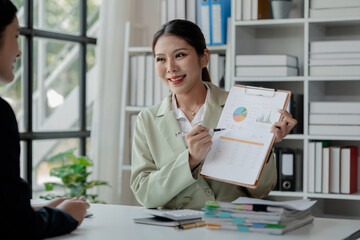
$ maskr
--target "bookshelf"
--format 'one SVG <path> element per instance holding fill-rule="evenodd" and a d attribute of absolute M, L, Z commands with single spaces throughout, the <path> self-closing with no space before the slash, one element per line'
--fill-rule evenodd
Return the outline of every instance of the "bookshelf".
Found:
<path fill-rule="evenodd" d="M 225 89 L 228 90 L 234 83 L 291 90 L 293 94 L 303 94 L 303 118 L 298 120 L 303 126 L 303 132 L 296 134 L 291 134 L 275 147 L 300 149 L 302 153 L 303 169 L 303 190 L 294 192 L 278 191 L 272 191 L 268 197 L 279 200 L 296 199 L 314 199 L 319 201 L 314 208 L 314 215 L 320 217 L 336 217 L 359 218 L 360 214 L 360 193 L 352 194 L 332 194 L 312 193 L 308 192 L 308 146 L 310 141 L 329 140 L 332 145 L 354 145 L 360 147 L 360 136 L 309 135 L 309 102 L 314 101 L 360 101 L 360 76 L 320 76 L 315 77 L 309 75 L 309 46 L 311 41 L 342 40 L 360 40 L 360 17 L 344 17 L 313 19 L 309 17 L 310 0 L 293 0 L 293 6 L 288 19 L 277 19 L 237 21 L 232 17 L 229 32 L 228 45 L 209 47 L 211 53 L 220 53 L 226 55 L 226 74 Z M 130 41 L 130 23 L 126 31 L 124 58 L 124 71 L 123 75 L 121 129 L 125 130 L 121 133 L 120 148 L 121 155 L 120 159 L 122 186 L 122 204 L 134 205 L 136 202 L 129 187 L 129 181 L 131 168 L 130 157 L 130 147 L 131 115 L 138 113 L 147 107 L 139 106 L 130 106 L 129 101 L 129 73 L 130 65 L 129 60 L 132 55 L 151 54 L 151 46 L 131 46 Z M 252 78 L 235 76 L 235 56 L 240 54 L 290 54 L 298 57 L 299 65 L 299 75 L 286 77 L 260 77 Z M 360 174 L 358 174 L 358 188 L 360 188 Z M 231 16 L 235 16 L 233 8 Z M 234 0 L 232 0 L 232 6 L 234 6 Z"/>
<path fill-rule="evenodd" d="M 303 132 L 299 134 L 290 134 L 280 143 L 274 147 L 287 148 L 296 148 L 302 150 L 303 172 L 303 190 L 294 192 L 278 191 L 272 191 L 268 197 L 278 200 L 295 199 L 313 199 L 318 201 L 314 208 L 314 215 L 321 217 L 325 216 L 336 217 L 359 218 L 360 210 L 360 193 L 350 194 L 332 194 L 312 193 L 308 192 L 308 146 L 310 141 L 330 140 L 331 145 L 345 146 L 352 145 L 360 147 L 360 136 L 314 135 L 309 134 L 309 104 L 313 101 L 360 101 L 360 76 L 309 76 L 310 42 L 316 41 L 360 40 L 360 17 L 344 17 L 310 18 L 311 0 L 294 0 L 292 9 L 288 19 L 274 19 L 243 21 L 237 21 L 231 17 L 231 35 L 230 48 L 233 49 L 230 62 L 231 84 L 238 83 L 250 85 L 291 90 L 293 94 L 303 94 L 303 117 L 298 124 L 303 124 Z M 298 57 L 299 75 L 286 77 L 237 77 L 235 71 L 235 55 L 249 55 L 250 54 L 286 54 Z M 360 172 L 358 168 L 358 188 L 360 188 Z M 233 8 L 231 15 L 236 16 Z M 232 0 L 233 7 L 236 0 Z"/>

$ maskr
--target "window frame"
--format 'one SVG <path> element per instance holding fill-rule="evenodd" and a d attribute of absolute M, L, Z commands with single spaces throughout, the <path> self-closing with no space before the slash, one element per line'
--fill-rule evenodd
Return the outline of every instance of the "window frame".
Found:
<path fill-rule="evenodd" d="M 20 35 L 24 36 L 24 43 L 23 58 L 24 66 L 23 92 L 24 110 L 24 132 L 20 132 L 20 139 L 24 144 L 23 152 L 24 160 L 24 178 L 28 181 L 31 193 L 33 186 L 33 166 L 32 168 L 33 160 L 32 156 L 33 142 L 36 140 L 43 140 L 71 138 L 75 138 L 79 140 L 79 154 L 83 155 L 87 155 L 86 147 L 86 143 L 91 134 L 91 130 L 87 130 L 86 113 L 86 82 L 87 64 L 86 60 L 87 50 L 87 46 L 91 44 L 96 45 L 97 38 L 87 36 L 87 0 L 79 0 L 80 24 L 80 31 L 78 35 L 48 31 L 34 28 L 34 0 L 26 0 L 24 4 L 25 23 L 20 28 Z M 33 83 L 34 69 L 33 63 L 34 47 L 33 45 L 35 37 L 40 38 L 45 38 L 55 40 L 62 40 L 72 42 L 80 45 L 79 58 L 79 130 L 69 131 L 45 131 L 37 132 L 33 130 L 33 111 L 32 107 L 33 101 Z"/>

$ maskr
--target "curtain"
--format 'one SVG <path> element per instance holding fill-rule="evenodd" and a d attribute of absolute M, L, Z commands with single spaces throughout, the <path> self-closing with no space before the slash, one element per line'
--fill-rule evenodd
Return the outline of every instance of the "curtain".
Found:
<path fill-rule="evenodd" d="M 119 162 L 124 153 L 119 152 L 120 133 L 121 95 L 122 77 L 124 52 L 125 22 L 130 21 L 132 26 L 131 31 L 130 46 L 150 46 L 153 34 L 160 27 L 160 0 L 102 0 L 100 12 L 100 26 L 97 40 L 96 55 L 96 66 L 98 74 L 97 78 L 97 95 L 94 106 L 92 127 L 91 130 L 91 150 L 89 155 L 94 161 L 93 173 L 90 178 L 103 181 L 107 181 L 111 187 L 102 186 L 89 192 L 100 194 L 98 199 L 113 204 L 120 204 L 120 194 L 133 194 L 129 192 L 120 193 L 122 169 Z"/>
<path fill-rule="evenodd" d="M 110 187 L 103 186 L 97 187 L 96 191 L 99 196 L 99 200 L 114 204 L 119 203 L 119 181 L 118 176 L 120 167 L 118 163 L 119 155 L 119 132 L 121 108 L 121 92 L 124 43 L 125 22 L 130 20 L 131 1 L 123 0 L 104 0 L 101 5 L 100 14 L 100 26 L 97 40 L 96 55 L 96 66 L 98 71 L 97 88 L 97 97 L 94 104 L 92 128 L 91 131 L 91 147 L 90 156 L 94 161 L 93 175 L 92 178 L 108 182 Z"/>

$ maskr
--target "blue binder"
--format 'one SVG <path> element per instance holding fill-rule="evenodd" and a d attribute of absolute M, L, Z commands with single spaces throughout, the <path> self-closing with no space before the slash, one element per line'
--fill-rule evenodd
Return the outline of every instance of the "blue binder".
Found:
<path fill-rule="evenodd" d="M 231 12 L 231 0 L 210 0 L 210 34 L 210 45 L 222 45 L 226 44 L 227 40 L 226 38 L 227 34 L 227 20 L 230 16 Z"/>

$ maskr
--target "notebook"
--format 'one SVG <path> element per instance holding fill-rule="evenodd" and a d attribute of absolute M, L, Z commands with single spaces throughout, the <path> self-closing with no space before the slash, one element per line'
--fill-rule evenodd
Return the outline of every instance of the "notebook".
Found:
<path fill-rule="evenodd" d="M 167 218 L 154 216 L 155 217 L 141 218 L 136 218 L 132 220 L 136 223 L 162 226 L 166 226 L 173 227 L 194 223 L 201 222 L 204 220 L 201 218 L 185 220 L 172 220 Z"/>
<path fill-rule="evenodd" d="M 135 223 L 149 224 L 153 225 L 168 226 L 176 227 L 177 226 L 181 226 L 186 224 L 190 224 L 194 223 L 203 222 L 203 213 L 202 211 L 187 209 L 172 210 L 170 209 L 145 209 L 145 213 L 153 215 L 152 217 L 144 218 L 139 218 L 133 219 Z"/>

